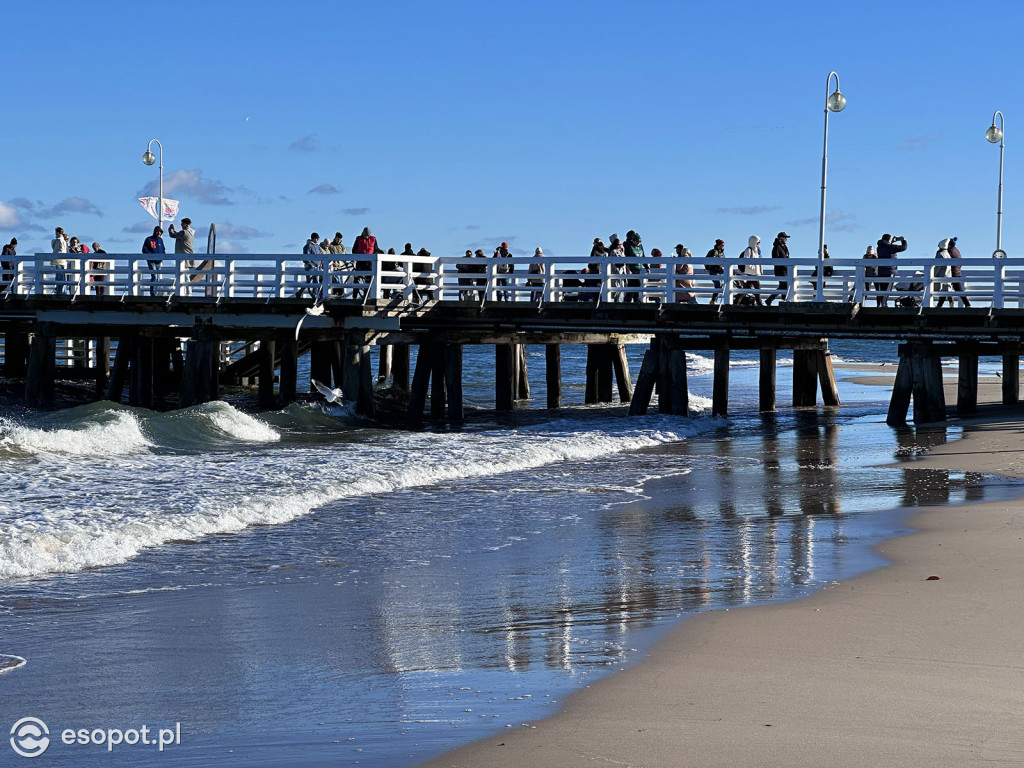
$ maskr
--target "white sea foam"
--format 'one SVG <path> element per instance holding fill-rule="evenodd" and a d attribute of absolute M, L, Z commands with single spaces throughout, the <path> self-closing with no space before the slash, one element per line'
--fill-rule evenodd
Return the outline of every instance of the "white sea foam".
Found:
<path fill-rule="evenodd" d="M 120 456 L 133 454 L 152 446 L 152 442 L 144 434 L 138 418 L 132 413 L 123 411 L 108 411 L 99 418 L 83 422 L 73 427 L 52 429 L 21 425 L 7 419 L 0 418 L 0 448 L 15 454 L 55 454 L 73 456 Z"/>
<path fill-rule="evenodd" d="M 0 675 L 17 669 L 26 665 L 26 661 L 24 658 L 17 656 L 5 654 L 0 654 Z"/>
<path fill-rule="evenodd" d="M 221 432 L 230 437 L 250 442 L 275 442 L 280 440 L 280 434 L 269 425 L 257 418 L 237 410 L 227 403 L 216 401 L 197 406 L 194 410 L 208 419 L 213 426 Z"/>
<path fill-rule="evenodd" d="M 582 429 L 579 422 L 569 420 L 516 430 L 499 430 L 477 433 L 386 433 L 377 440 L 318 444 L 314 452 L 309 446 L 268 445 L 224 454 L 211 461 L 208 454 L 190 455 L 153 453 L 97 467 L 94 462 L 68 463 L 57 478 L 50 476 L 29 482 L 28 492 L 41 500 L 32 513 L 0 518 L 0 580 L 69 571 L 124 562 L 146 548 L 178 540 L 235 532 L 257 524 L 281 524 L 338 499 L 471 478 L 514 473 L 565 460 L 580 461 L 675 441 L 719 425 L 716 419 L 694 421 L 677 417 L 652 417 L 636 421 L 613 420 Z"/>

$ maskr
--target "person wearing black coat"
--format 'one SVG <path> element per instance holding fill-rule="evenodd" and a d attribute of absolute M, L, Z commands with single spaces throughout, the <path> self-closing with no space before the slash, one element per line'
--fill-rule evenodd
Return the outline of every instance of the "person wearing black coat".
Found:
<path fill-rule="evenodd" d="M 907 247 L 906 238 L 901 236 L 892 236 L 886 232 L 876 244 L 878 257 L 879 260 L 888 259 L 894 259 L 897 253 L 906 251 Z M 882 280 L 876 284 L 876 289 L 883 292 L 878 298 L 878 306 L 887 306 L 887 293 L 891 287 L 891 279 L 896 273 L 896 266 L 878 265 L 877 275 Z"/>
<path fill-rule="evenodd" d="M 784 297 L 788 291 L 788 267 L 780 261 L 790 257 L 787 241 L 790 236 L 783 231 L 778 233 L 773 243 L 771 258 L 774 260 L 778 260 L 774 267 L 774 275 L 781 278 L 777 288 L 777 293 L 770 294 L 766 300 L 766 304 L 770 306 L 774 299 Z"/>
<path fill-rule="evenodd" d="M 953 291 L 959 294 L 963 307 L 971 307 L 969 300 L 963 295 L 965 290 L 962 280 L 962 268 L 958 262 L 962 257 L 961 253 L 957 247 L 957 238 L 954 237 L 950 239 L 950 243 L 948 250 L 952 264 L 951 269 L 951 276 L 954 278 L 951 282 L 951 287 Z M 950 302 L 952 307 L 952 298 Z"/>

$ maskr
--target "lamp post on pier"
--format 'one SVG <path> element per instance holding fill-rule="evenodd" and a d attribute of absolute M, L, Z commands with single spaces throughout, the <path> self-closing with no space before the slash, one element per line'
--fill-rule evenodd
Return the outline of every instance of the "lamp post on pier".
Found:
<path fill-rule="evenodd" d="M 824 302 L 824 257 L 827 160 L 828 122 L 829 112 L 840 112 L 846 107 L 846 99 L 841 92 L 837 73 L 833 71 L 828 74 L 826 85 L 826 98 L 824 124 L 824 137 L 822 166 L 821 199 L 819 230 L 818 268 L 817 272 L 815 301 Z M 836 82 L 835 91 L 829 94 L 830 83 L 834 75 Z"/>
<path fill-rule="evenodd" d="M 1001 227 L 1003 184 L 1004 136 L 1004 120 L 1002 112 L 997 110 L 993 115 L 992 123 L 985 133 L 986 140 L 993 144 L 999 143 L 1000 151 L 997 214 L 997 242 L 993 257 L 1005 257 L 1006 253 L 1001 248 Z M 997 115 L 999 119 L 999 126 L 995 125 Z"/>
<path fill-rule="evenodd" d="M 158 210 L 158 223 L 162 231 L 163 203 L 163 174 L 162 151 L 162 145 L 160 141 L 156 139 L 151 139 L 147 145 L 147 149 L 142 158 L 143 163 L 148 166 L 152 166 L 158 159 L 151 151 L 152 144 L 156 142 L 159 152 L 159 187 Z"/>

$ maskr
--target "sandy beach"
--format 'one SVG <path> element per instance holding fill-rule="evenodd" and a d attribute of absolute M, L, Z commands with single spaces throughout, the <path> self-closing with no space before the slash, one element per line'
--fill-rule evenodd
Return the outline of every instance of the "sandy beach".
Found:
<path fill-rule="evenodd" d="M 909 520 L 916 533 L 886 542 L 878 549 L 891 564 L 794 602 L 701 614 L 672 630 L 642 662 L 570 697 L 558 715 L 468 746 L 430 762 L 428 766 L 857 766 L 956 766 L 1024 763 L 1024 667 L 1019 643 L 1024 610 L 1020 597 L 1024 551 L 1024 502 L 929 508 Z M 1024 409 L 988 407 L 975 420 L 958 422 L 968 428 L 963 439 L 936 448 L 913 466 L 1024 477 Z M 991 402 L 999 385 L 988 385 L 981 394 Z"/>

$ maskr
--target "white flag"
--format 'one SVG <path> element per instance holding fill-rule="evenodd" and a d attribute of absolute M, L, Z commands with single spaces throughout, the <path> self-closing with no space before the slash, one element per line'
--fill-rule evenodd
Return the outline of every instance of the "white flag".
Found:
<path fill-rule="evenodd" d="M 165 198 L 163 200 L 163 219 L 166 221 L 172 221 L 177 217 L 179 206 L 179 201 Z M 160 218 L 157 213 L 159 197 L 147 197 L 138 199 L 140 203 L 151 216 L 156 219 Z"/>

